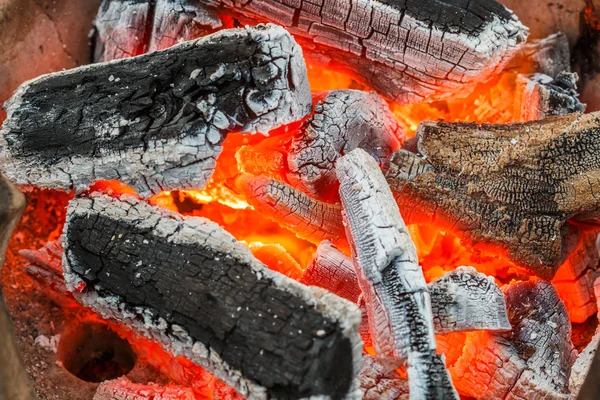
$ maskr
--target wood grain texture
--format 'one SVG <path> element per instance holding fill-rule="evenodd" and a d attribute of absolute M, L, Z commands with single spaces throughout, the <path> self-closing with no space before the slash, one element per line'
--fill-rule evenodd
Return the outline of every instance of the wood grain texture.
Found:
<path fill-rule="evenodd" d="M 146 196 L 166 190 L 203 187 L 211 175 L 225 135 L 230 131 L 267 132 L 276 127 L 300 119 L 310 111 L 312 101 L 301 50 L 290 35 L 280 27 L 268 25 L 254 28 L 227 30 L 164 50 L 137 57 L 83 67 L 41 77 L 23 84 L 7 104 L 8 117 L 0 132 L 0 168 L 14 183 L 39 187 L 81 191 L 98 180 L 119 180 L 135 188 L 141 195 Z"/>
<path fill-rule="evenodd" d="M 596 224 L 599 216 L 600 166 L 597 149 L 600 137 L 600 114 L 573 114 L 520 124 L 496 125 L 480 125 L 464 123 L 423 122 L 418 131 L 417 154 L 402 149 L 392 156 L 386 176 L 404 217 L 411 223 L 418 221 L 433 221 L 455 231 L 473 244 L 490 244 L 505 252 L 510 259 L 543 278 L 550 279 L 579 242 L 581 230 L 578 226 L 579 222 Z"/>
<path fill-rule="evenodd" d="M 132 197 L 114 198 L 92 193 L 91 197 L 77 198 L 70 203 L 63 239 L 65 250 L 63 266 L 67 287 L 83 305 L 152 339 L 176 356 L 183 356 L 221 379 L 249 399 L 289 398 L 319 398 L 341 399 L 351 396 L 356 387 L 355 377 L 361 364 L 362 344 L 357 332 L 361 314 L 355 305 L 318 288 L 309 288 L 268 269 L 253 257 L 249 250 L 216 224 L 202 218 L 187 218 L 149 205 Z"/>
<path fill-rule="evenodd" d="M 436 349 L 431 302 L 422 271 L 419 265 L 415 248 L 387 183 L 376 161 L 365 150 L 357 149 L 340 158 L 336 165 L 336 173 L 340 182 L 340 195 L 344 209 L 343 213 L 346 224 L 356 270 L 362 292 L 366 299 L 371 333 L 378 357 L 384 360 L 388 358 L 391 363 L 394 359 L 406 361 L 411 399 L 458 399 L 458 395 L 453 386 L 443 358 L 435 353 Z"/>

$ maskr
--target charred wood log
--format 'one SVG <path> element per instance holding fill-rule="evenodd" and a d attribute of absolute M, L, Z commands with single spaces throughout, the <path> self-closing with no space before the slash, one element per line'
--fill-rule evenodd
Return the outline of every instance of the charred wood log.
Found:
<path fill-rule="evenodd" d="M 195 400 L 196 398 L 191 389 L 177 386 L 173 386 L 165 387 L 154 384 L 140 384 L 134 383 L 124 377 L 103 382 L 99 386 L 93 400 Z"/>
<path fill-rule="evenodd" d="M 367 400 L 377 400 L 381 399 L 390 400 L 409 400 L 409 392 L 408 381 L 400 376 L 396 371 L 388 369 L 374 357 L 366 355 L 363 358 L 363 366 L 359 374 L 358 379 L 360 383 L 360 389 L 362 393 L 362 399 Z"/>
<path fill-rule="evenodd" d="M 213 32 L 223 24 L 214 9 L 202 6 L 193 0 L 103 0 L 95 20 L 95 38 L 94 61 L 99 62 L 136 56 L 145 53 L 165 49 L 183 41 L 191 40 Z"/>
<path fill-rule="evenodd" d="M 266 268 L 252 256 L 249 250 L 214 223 L 200 218 L 184 218 L 177 214 L 153 207 L 132 197 L 115 199 L 93 193 L 90 198 L 76 198 L 69 205 L 63 240 L 65 251 L 63 266 L 66 284 L 78 301 L 110 320 L 114 320 L 152 339 L 176 356 L 185 356 L 251 399 L 324 397 L 343 398 L 354 390 L 354 379 L 361 363 L 362 344 L 357 333 L 360 317 L 358 309 L 349 302 L 319 289 L 306 287 Z"/>
<path fill-rule="evenodd" d="M 562 72 L 555 78 L 551 78 L 550 76 L 542 74 L 526 75 L 518 75 L 516 82 L 516 91 L 517 95 L 515 101 L 515 113 L 519 121 L 525 122 L 543 119 L 547 117 L 579 112 L 585 111 L 585 104 L 580 103 L 576 89 L 577 75 L 572 73 Z"/>
<path fill-rule="evenodd" d="M 529 41 L 520 49 L 516 55 L 510 62 L 506 69 L 516 68 L 530 72 L 540 73 L 555 78 L 561 73 L 571 71 L 571 59 L 568 36 L 561 32 L 549 35 L 546 38 Z"/>
<path fill-rule="evenodd" d="M 356 148 L 363 148 L 382 165 L 386 162 L 392 152 L 400 147 L 400 140 L 404 140 L 404 133 L 385 101 L 376 93 L 353 90 L 330 91 L 315 107 L 314 114 L 293 137 L 287 159 L 289 171 L 288 178 L 293 185 L 314 197 L 320 199 L 327 199 L 337 195 L 338 184 L 335 174 L 335 163 L 338 158 Z"/>
<path fill-rule="evenodd" d="M 231 131 L 267 132 L 274 127 L 299 119 L 308 113 L 312 102 L 301 51 L 289 34 L 280 27 L 269 25 L 253 28 L 228 30 L 165 50 L 134 58 L 83 67 L 37 78 L 22 85 L 7 103 L 8 116 L 0 133 L 0 167 L 16 184 L 80 191 L 96 181 L 117 179 L 132 186 L 144 196 L 166 190 L 202 187 L 211 175 L 225 135 Z"/>
<path fill-rule="evenodd" d="M 437 1 L 431 0 L 415 2 L 367 1 L 366 0 L 312 3 L 295 1 L 267 0 L 247 2 L 233 2 L 221 0 L 201 0 L 203 4 L 212 5 L 221 10 L 225 9 L 242 22 L 268 21 L 280 24 L 305 41 L 304 48 L 312 58 L 330 68 L 341 69 L 388 98 L 399 103 L 408 103 L 431 99 L 438 99 L 468 92 L 476 82 L 484 81 L 501 70 L 520 46 L 525 42 L 528 32 L 512 12 L 493 0 L 480 0 L 469 2 Z"/>
<path fill-rule="evenodd" d="M 287 184 L 268 177 L 243 175 L 236 179 L 236 188 L 244 194 L 248 203 L 274 221 L 293 232 L 298 236 L 313 243 L 318 244 L 325 240 L 329 240 L 342 249 L 348 249 L 345 231 L 343 226 L 340 206 L 319 201 L 312 198 L 295 188 Z"/>
<path fill-rule="evenodd" d="M 505 251 L 510 259 L 522 266 L 530 269 L 540 277 L 550 279 L 579 242 L 581 229 L 569 221 L 597 223 L 600 212 L 600 203 L 597 199 L 600 188 L 600 165 L 596 156 L 600 134 L 598 114 L 574 114 L 521 124 L 497 125 L 479 125 L 464 123 L 425 122 L 419 128 L 417 154 L 402 149 L 392 156 L 386 176 L 404 217 L 410 222 L 434 220 L 451 229 L 457 229 L 462 236 L 474 244 L 491 244 Z"/>
<path fill-rule="evenodd" d="M 551 284 L 544 281 L 521 282 L 508 286 L 505 292 L 512 331 L 508 333 L 475 332 L 468 335 L 463 354 L 452 368 L 452 373 L 462 377 L 456 383 L 457 388 L 462 395 L 484 400 L 501 398 L 510 399 L 569 399 L 568 381 L 571 368 L 576 354 L 571 339 L 571 326 L 564 306 Z"/>
<path fill-rule="evenodd" d="M 503 294 L 493 278 L 478 272 L 473 267 L 460 267 L 445 274 L 427 285 L 431 301 L 432 312 L 435 334 L 461 331 L 484 330 L 495 330 L 502 331 L 511 329 L 506 312 L 506 306 Z M 325 241 L 318 246 L 315 256 L 306 269 L 300 281 L 304 284 L 322 287 L 339 296 L 358 303 L 361 292 L 357 278 L 353 261 L 334 247 L 330 242 Z"/>
<path fill-rule="evenodd" d="M 33 400 L 37 398 L 22 360 L 14 334 L 11 321 L 0 286 L 0 400 Z M 22 193 L 17 189 L 5 178 L 0 175 L 0 271 L 4 263 L 7 247 L 11 236 L 25 208 L 25 199 Z"/>
<path fill-rule="evenodd" d="M 362 149 L 356 149 L 339 159 L 336 166 L 336 171 L 340 184 L 340 194 L 357 274 L 362 291 L 366 299 L 371 332 L 378 356 L 383 359 L 389 357 L 401 359 L 406 362 L 411 399 L 441 399 L 458 398 L 442 356 L 437 356 L 430 297 L 417 259 L 416 250 L 396 205 L 392 194 L 376 161 Z"/>

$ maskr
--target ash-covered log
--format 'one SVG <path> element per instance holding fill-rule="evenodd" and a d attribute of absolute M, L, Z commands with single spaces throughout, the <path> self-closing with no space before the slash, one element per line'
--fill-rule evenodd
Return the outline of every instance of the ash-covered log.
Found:
<path fill-rule="evenodd" d="M 144 384 L 134 383 L 124 377 L 116 379 L 102 382 L 99 386 L 94 396 L 93 400 L 195 400 L 196 398 L 192 390 L 188 388 L 177 386 L 168 386 L 166 387 L 154 384 Z"/>
<path fill-rule="evenodd" d="M 416 250 L 386 181 L 376 161 L 362 149 L 356 149 L 339 159 L 336 165 L 336 173 L 340 182 L 340 194 L 344 209 L 343 213 L 347 228 L 356 270 L 362 292 L 366 300 L 371 332 L 377 354 L 380 359 L 387 359 L 390 364 L 396 359 L 406 363 L 411 397 L 418 399 L 459 399 L 442 356 L 436 354 L 436 349 L 431 302 L 422 271 L 418 263 Z"/>
<path fill-rule="evenodd" d="M 503 331 L 511 329 L 507 316 L 504 296 L 492 277 L 478 272 L 473 267 L 459 267 L 430 282 L 427 286 L 431 300 L 432 312 L 435 334 L 463 331 L 486 330 Z M 306 269 L 300 281 L 307 285 L 319 286 L 339 296 L 354 302 L 364 302 L 356 275 L 354 263 L 351 259 L 337 249 L 329 241 L 324 241 L 318 247 L 313 259 Z M 377 307 L 377 303 L 369 307 Z M 363 325 L 365 320 L 363 315 Z"/>
<path fill-rule="evenodd" d="M 236 187 L 245 197 L 247 202 L 267 217 L 293 232 L 298 236 L 315 244 L 319 244 L 324 240 L 329 240 L 341 249 L 347 249 L 348 245 L 342 220 L 341 209 L 339 205 L 322 202 L 314 199 L 292 186 L 268 177 L 261 176 L 241 175 L 236 180 Z"/>
<path fill-rule="evenodd" d="M 409 400 L 409 392 L 408 381 L 399 375 L 395 370 L 391 370 L 381 363 L 376 358 L 366 354 L 363 358 L 363 366 L 359 374 L 358 379 L 360 383 L 360 388 L 363 400 L 378 400 L 382 399 L 391 400 Z"/>
<path fill-rule="evenodd" d="M 69 205 L 63 239 L 65 250 L 63 265 L 66 284 L 78 301 L 110 320 L 114 320 L 155 341 L 175 356 L 184 356 L 236 389 L 241 395 L 254 399 L 281 398 L 299 399 L 314 396 L 336 399 L 344 398 L 353 392 L 362 356 L 362 344 L 357 332 L 361 316 L 356 306 L 321 289 L 307 287 L 268 269 L 254 258 L 249 250 L 216 224 L 201 218 L 188 218 L 150 205 L 133 197 L 111 198 L 97 193 L 85 198 L 76 198 Z"/>
<path fill-rule="evenodd" d="M 329 199 L 337 197 L 338 183 L 335 174 L 335 163 L 338 158 L 356 148 L 362 148 L 375 158 L 381 166 L 385 163 L 393 151 L 398 149 L 405 136 L 398 122 L 394 117 L 387 103 L 377 93 L 354 90 L 336 90 L 328 93 L 315 107 L 314 114 L 299 130 L 293 137 L 287 157 L 287 162 L 289 170 L 288 179 L 296 187 L 318 199 Z"/>
<path fill-rule="evenodd" d="M 94 61 L 99 62 L 136 56 L 145 53 L 165 49 L 183 41 L 191 40 L 213 32 L 222 26 L 221 20 L 214 9 L 202 6 L 198 2 L 191 0 L 104 0 L 101 4 L 94 23 L 95 29 L 95 38 Z"/>
<path fill-rule="evenodd" d="M 494 125 L 479 125 L 467 123 L 424 122 L 418 130 L 417 154 L 404 150 L 397 151 L 391 158 L 386 176 L 404 217 L 409 223 L 434 220 L 438 223 L 454 230 L 473 244 L 487 244 L 501 249 L 516 263 L 531 270 L 542 278 L 551 279 L 559 267 L 578 244 L 581 233 L 580 222 L 596 223 L 600 215 L 600 165 L 596 156 L 600 148 L 600 114 L 573 114 L 520 124 Z"/>
<path fill-rule="evenodd" d="M 469 334 L 462 355 L 452 367 L 453 375 L 462 377 L 455 384 L 461 395 L 480 399 L 539 399 L 566 400 L 570 398 L 568 386 L 569 373 L 576 355 L 571 339 L 571 327 L 565 307 L 550 283 L 540 280 L 513 284 L 505 290 L 510 321 L 514 329 L 509 333 L 499 333 L 477 332 Z"/>
<path fill-rule="evenodd" d="M 49 188 L 82 191 L 97 180 L 118 180 L 134 187 L 143 197 L 165 190 L 203 187 L 211 175 L 225 135 L 230 131 L 266 132 L 280 125 L 298 120 L 310 112 L 312 100 L 301 50 L 290 35 L 280 27 L 268 25 L 251 28 L 227 30 L 165 50 L 133 58 L 87 66 L 44 76 L 23 84 L 6 104 L 8 116 L 0 133 L 0 168 L 14 183 Z"/>
<path fill-rule="evenodd" d="M 585 111 L 585 105 L 579 101 L 576 87 L 577 75 L 573 73 L 561 72 L 554 78 L 544 74 L 523 75 L 519 75 L 516 80 L 515 116 L 522 122 L 538 120 L 552 116 L 563 115 Z"/>
<path fill-rule="evenodd" d="M 275 22 L 289 29 L 301 42 L 311 58 L 329 68 L 341 70 L 350 74 L 357 80 L 398 103 L 406 103 L 445 98 L 451 95 L 468 93 L 476 82 L 484 81 L 501 70 L 527 38 L 528 31 L 511 11 L 493 0 L 455 1 L 424 0 L 417 2 L 403 2 L 360 0 L 311 2 L 272 0 L 262 0 L 247 2 L 234 2 L 222 0 L 200 0 L 203 4 L 215 6 L 219 11 L 225 10 L 243 23 L 262 21 Z"/>

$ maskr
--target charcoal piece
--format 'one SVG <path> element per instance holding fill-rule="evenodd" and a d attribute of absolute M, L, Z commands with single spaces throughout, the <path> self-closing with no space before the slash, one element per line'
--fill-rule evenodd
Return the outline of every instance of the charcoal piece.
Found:
<path fill-rule="evenodd" d="M 35 400 L 36 396 L 23 363 L 15 336 L 12 327 L 12 322 L 2 294 L 2 289 L 0 285 L 0 399 Z M 26 205 L 25 198 L 21 192 L 4 177 L 0 174 L 0 272 L 5 261 L 6 251 L 13 231 L 21 217 Z"/>
<path fill-rule="evenodd" d="M 423 122 L 418 129 L 418 155 L 401 149 L 391 157 L 386 177 L 393 191 L 403 216 L 409 223 L 432 221 L 455 231 L 470 243 L 491 246 L 501 254 L 505 253 L 513 261 L 545 279 L 552 279 L 558 268 L 578 244 L 581 233 L 580 222 L 595 224 L 600 216 L 600 159 L 597 155 L 600 148 L 600 113 L 572 114 L 519 124 L 495 125 L 479 125 L 467 123 Z"/>
<path fill-rule="evenodd" d="M 538 280 L 511 284 L 505 290 L 509 319 L 513 329 L 510 333 L 477 332 L 469 335 L 462 354 L 452 368 L 452 373 L 462 377 L 455 383 L 461 395 L 484 400 L 490 399 L 540 399 L 565 400 L 570 399 L 568 387 L 569 374 L 576 354 L 571 339 L 571 325 L 565 308 L 552 285 L 545 281 Z"/>
<path fill-rule="evenodd" d="M 516 82 L 517 93 L 515 101 L 515 115 L 517 115 L 519 120 L 524 122 L 543 119 L 547 117 L 579 112 L 585 111 L 585 105 L 580 102 L 578 98 L 578 94 L 576 89 L 577 75 L 573 73 L 561 72 L 555 79 L 545 74 L 522 75 L 518 75 Z"/>
<path fill-rule="evenodd" d="M 299 237 L 316 244 L 327 239 L 341 249 L 347 249 L 348 245 L 342 220 L 340 205 L 326 203 L 313 199 L 292 186 L 269 177 L 244 175 L 237 178 L 236 186 L 245 196 L 248 203 L 267 217 L 293 232 Z"/>
<path fill-rule="evenodd" d="M 382 165 L 386 162 L 392 152 L 400 147 L 400 140 L 404 139 L 404 133 L 385 101 L 376 93 L 353 90 L 336 90 L 328 93 L 315 107 L 314 114 L 299 130 L 293 137 L 287 159 L 289 171 L 288 178 L 293 185 L 314 197 L 320 199 L 332 198 L 337 192 L 338 186 L 335 174 L 335 162 L 338 158 L 356 148 L 363 148 Z"/>
<path fill-rule="evenodd" d="M 347 230 L 359 283 L 366 300 L 371 332 L 378 357 L 382 358 L 399 359 L 406 362 L 411 397 L 418 399 L 441 399 L 458 398 L 442 356 L 437 355 L 430 298 L 421 268 L 418 264 L 416 250 L 385 179 L 376 161 L 362 149 L 356 149 L 340 158 L 336 165 L 336 173 L 340 182 L 340 193 Z"/>
<path fill-rule="evenodd" d="M 517 68 L 528 71 L 543 74 L 555 78 L 561 73 L 566 72 L 571 72 L 571 59 L 568 36 L 561 32 L 556 32 L 542 39 L 529 40 L 517 53 L 507 66 L 507 69 Z"/>
<path fill-rule="evenodd" d="M 165 50 L 137 57 L 83 67 L 44 76 L 23 84 L 6 104 L 8 116 L 0 133 L 0 168 L 14 183 L 49 188 L 81 191 L 98 180 L 119 180 L 135 188 L 141 195 L 146 196 L 167 190 L 203 187 L 211 175 L 225 135 L 230 131 L 265 132 L 280 125 L 300 119 L 310 111 L 312 101 L 301 50 L 286 31 L 273 25 L 227 30 Z"/>
<path fill-rule="evenodd" d="M 95 30 L 94 35 L 94 62 L 100 62 L 136 56 L 148 52 L 165 49 L 183 41 L 191 40 L 213 32 L 223 24 L 213 8 L 205 7 L 193 0 L 104 0 L 100 7 L 94 23 Z"/>
<path fill-rule="evenodd" d="M 134 383 L 124 377 L 102 382 L 99 386 L 94 396 L 93 400 L 195 400 L 196 398 L 192 390 L 188 388 L 177 386 L 172 386 L 164 387 L 154 384 L 144 384 Z"/>
<path fill-rule="evenodd" d="M 436 334 L 440 334 L 460 331 L 483 330 L 503 331 L 511 329 L 506 312 L 506 307 L 504 296 L 492 277 L 478 272 L 472 267 L 460 267 L 443 275 L 427 285 L 431 301 L 434 329 Z M 354 265 L 352 260 L 333 246 L 330 242 L 324 241 L 318 247 L 313 259 L 306 269 L 300 281 L 303 284 L 321 287 L 339 296 L 356 303 L 364 302 L 356 275 Z M 368 322 L 368 318 L 363 315 L 363 324 Z"/>
<path fill-rule="evenodd" d="M 202 218 L 186 217 L 150 205 L 133 197 L 124 196 L 117 200 L 98 193 L 75 199 L 69 204 L 62 242 L 65 249 L 63 260 L 65 282 L 79 302 L 97 312 L 104 318 L 115 321 L 155 341 L 175 356 L 182 356 L 202 367 L 238 391 L 242 396 L 254 399 L 281 398 L 297 399 L 317 396 L 340 400 L 354 391 L 362 353 L 362 344 L 357 332 L 361 314 L 355 305 L 321 289 L 307 287 L 268 269 L 251 255 L 249 250 L 216 224 Z"/>
<path fill-rule="evenodd" d="M 378 400 L 382 399 L 391 400 L 409 400 L 409 392 L 408 381 L 400 376 L 396 371 L 388 369 L 374 357 L 368 355 L 364 355 L 363 360 L 363 366 L 358 377 L 363 400 Z"/>
<path fill-rule="evenodd" d="M 528 31 L 511 11 L 493 0 L 455 1 L 444 0 L 402 1 L 376 0 L 306 2 L 275 0 L 259 0 L 244 2 L 234 2 L 223 0 L 199 0 L 203 4 L 216 6 L 220 11 L 226 11 L 243 23 L 262 21 L 275 22 L 289 29 L 301 42 L 309 57 L 327 67 L 349 73 L 357 80 L 392 100 L 402 104 L 450 97 L 455 94 L 463 95 L 471 90 L 477 82 L 485 81 L 501 70 L 528 37 Z"/>

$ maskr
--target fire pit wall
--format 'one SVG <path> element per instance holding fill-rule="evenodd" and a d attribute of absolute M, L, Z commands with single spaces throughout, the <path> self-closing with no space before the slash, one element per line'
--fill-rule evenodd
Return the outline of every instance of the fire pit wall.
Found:
<path fill-rule="evenodd" d="M 438 25 L 417 22 L 439 9 L 409 5 L 399 26 L 395 6 L 377 2 L 370 35 L 359 2 L 346 14 L 344 2 L 332 10 L 266 1 L 232 7 L 228 2 L 177 1 L 0 1 L 0 62 L 0 98 L 3 103 L 25 81 L 46 73 L 90 65 L 22 85 L 7 104 L 0 140 L 0 171 L 24 191 L 28 204 L 9 244 L 2 276 L 2 291 L 12 319 L 14 335 L 38 399 L 62 399 L 335 398 L 544 398 L 593 397 L 597 387 L 584 382 L 597 346 L 595 281 L 598 276 L 596 177 L 595 149 L 599 128 L 596 114 L 577 116 L 600 108 L 595 88 L 599 14 L 591 0 L 534 3 L 503 1 L 515 16 L 492 1 L 473 1 L 467 18 L 453 19 L 452 6 L 440 7 L 439 24 L 453 27 L 442 37 Z M 293 35 L 273 26 L 244 30 L 239 27 L 270 22 L 285 26 Z M 191 45 L 177 43 L 213 34 Z M 491 45 L 478 46 L 471 32 Z M 459 121 L 500 124 L 483 127 Z M 452 52 L 436 45 L 446 39 Z"/>

